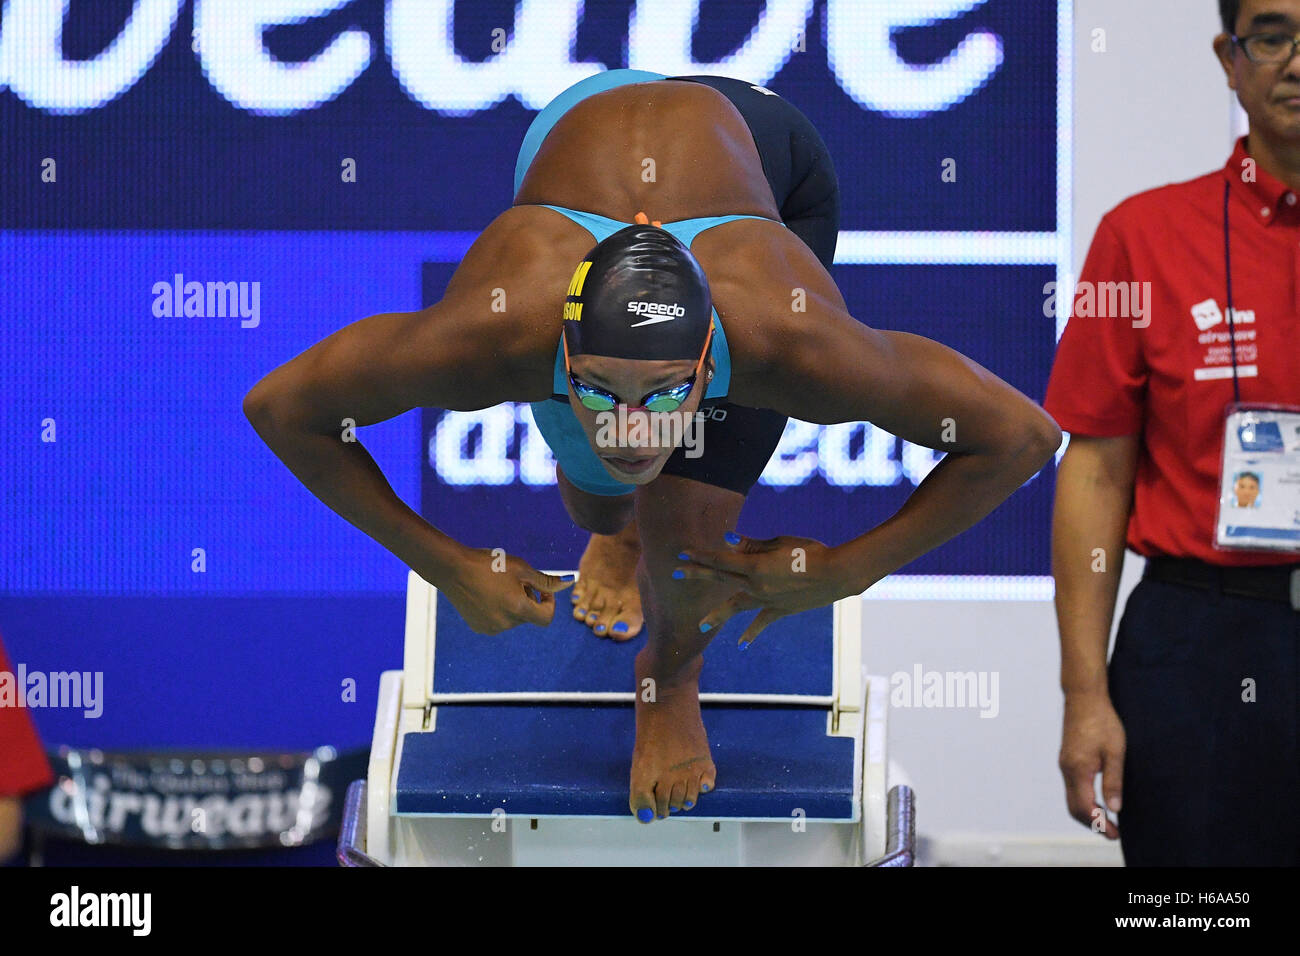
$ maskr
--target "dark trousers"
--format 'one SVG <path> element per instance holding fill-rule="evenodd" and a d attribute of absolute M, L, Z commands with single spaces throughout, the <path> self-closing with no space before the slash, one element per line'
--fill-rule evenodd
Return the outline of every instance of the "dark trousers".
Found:
<path fill-rule="evenodd" d="M 1131 866 L 1300 866 L 1300 769 L 1297 647 L 1300 643 L 1300 614 L 1285 603 L 1237 596 L 1147 578 L 1138 583 L 1125 606 L 1109 670 L 1109 691 L 1128 738 L 1119 826 L 1125 862 Z"/>

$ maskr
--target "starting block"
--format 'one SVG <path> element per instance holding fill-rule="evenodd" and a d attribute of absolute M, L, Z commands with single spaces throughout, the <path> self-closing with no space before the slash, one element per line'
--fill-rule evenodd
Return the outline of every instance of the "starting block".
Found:
<path fill-rule="evenodd" d="M 915 847 L 912 791 L 902 784 L 887 791 L 887 681 L 861 667 L 862 610 L 859 596 L 775 621 L 743 652 L 735 642 L 752 613 L 727 623 L 706 651 L 700 687 L 703 717 L 717 771 L 717 787 L 689 810 L 643 825 L 628 810 L 628 789 L 634 727 L 633 659 L 644 637 L 621 643 L 598 638 L 570 615 L 562 592 L 551 627 L 520 626 L 490 637 L 474 633 L 432 586 L 411 571 L 408 578 L 403 669 L 382 674 L 367 778 L 349 786 L 337 856 L 344 866 L 407 865 L 912 865 Z"/>

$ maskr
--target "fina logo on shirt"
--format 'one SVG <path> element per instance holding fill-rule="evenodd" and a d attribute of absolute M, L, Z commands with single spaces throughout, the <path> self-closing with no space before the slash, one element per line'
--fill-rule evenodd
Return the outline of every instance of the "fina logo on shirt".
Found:
<path fill-rule="evenodd" d="M 1211 298 L 1191 306 L 1191 314 L 1199 331 L 1205 331 L 1225 321 L 1224 315 L 1215 299 Z M 1253 310 L 1233 309 L 1234 324 L 1247 324 L 1255 322 L 1255 314 Z"/>
<path fill-rule="evenodd" d="M 1199 354 L 1199 367 L 1193 368 L 1193 381 L 1216 381 L 1234 377 L 1255 377 L 1259 375 L 1260 350 L 1255 327 L 1255 312 L 1251 310 L 1232 309 L 1233 326 L 1221 328 L 1226 323 L 1225 312 L 1212 297 L 1191 306 L 1190 311 L 1198 331 L 1196 338 Z M 1235 328 L 1244 325 L 1248 328 Z"/>

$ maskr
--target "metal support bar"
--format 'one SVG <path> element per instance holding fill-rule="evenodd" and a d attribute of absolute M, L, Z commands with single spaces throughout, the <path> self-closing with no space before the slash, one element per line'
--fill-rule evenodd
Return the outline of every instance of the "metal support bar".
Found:
<path fill-rule="evenodd" d="M 366 779 L 359 779 L 352 782 L 347 789 L 339 838 L 336 850 L 336 857 L 341 867 L 380 867 L 386 865 L 365 853 L 366 837 L 366 827 L 364 809 L 366 802 Z"/>
<path fill-rule="evenodd" d="M 910 787 L 903 785 L 895 785 L 888 794 L 887 817 L 887 849 L 885 855 L 865 865 L 871 867 L 913 867 L 915 860 L 915 831 L 914 794 Z"/>

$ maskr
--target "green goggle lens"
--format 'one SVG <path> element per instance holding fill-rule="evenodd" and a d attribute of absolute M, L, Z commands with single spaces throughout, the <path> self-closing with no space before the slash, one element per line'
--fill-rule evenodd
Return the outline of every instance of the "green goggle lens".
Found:
<path fill-rule="evenodd" d="M 645 397 L 643 408 L 653 412 L 671 412 L 680 407 L 685 401 L 694 385 L 694 377 L 692 380 Z M 579 381 L 571 376 L 570 380 L 581 403 L 587 409 L 598 412 L 612 411 L 619 403 L 616 397 Z"/>
<path fill-rule="evenodd" d="M 650 411 L 655 412 L 670 412 L 675 410 L 683 404 L 684 399 L 669 395 L 663 395 L 652 399 L 645 407 Z"/>

